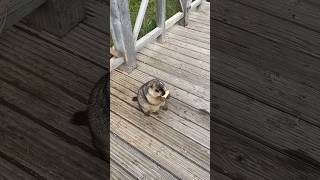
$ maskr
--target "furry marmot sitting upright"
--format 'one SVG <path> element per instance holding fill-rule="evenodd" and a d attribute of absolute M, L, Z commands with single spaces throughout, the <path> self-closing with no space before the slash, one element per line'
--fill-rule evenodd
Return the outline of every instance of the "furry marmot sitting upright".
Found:
<path fill-rule="evenodd" d="M 144 114 L 148 116 L 152 113 L 153 113 L 157 114 L 161 107 L 163 110 L 167 110 L 168 106 L 167 108 L 166 99 L 167 99 L 169 95 L 169 91 L 165 85 L 161 80 L 157 79 L 154 79 L 149 81 L 139 88 L 137 96 L 133 98 L 133 101 L 138 101 L 140 109 Z"/>

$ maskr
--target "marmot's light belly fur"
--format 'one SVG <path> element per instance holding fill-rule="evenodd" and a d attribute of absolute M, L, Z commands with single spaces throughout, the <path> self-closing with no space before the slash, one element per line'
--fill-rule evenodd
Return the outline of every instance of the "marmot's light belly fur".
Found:
<path fill-rule="evenodd" d="M 142 112 L 146 112 L 150 111 L 150 113 L 158 112 L 161 109 L 159 108 L 165 105 L 165 102 L 163 102 L 160 100 L 154 99 L 156 98 L 151 98 L 148 94 L 146 95 L 144 94 L 143 89 L 144 88 L 140 88 L 138 92 L 138 100 L 140 108 L 144 111 Z"/>

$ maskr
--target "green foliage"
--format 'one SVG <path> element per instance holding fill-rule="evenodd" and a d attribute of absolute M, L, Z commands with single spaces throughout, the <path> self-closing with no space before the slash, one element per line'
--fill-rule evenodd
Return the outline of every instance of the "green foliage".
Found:
<path fill-rule="evenodd" d="M 156 27 L 156 0 L 150 0 L 148 6 L 143 22 L 139 36 L 140 37 L 141 37 L 149 32 Z M 166 3 L 166 19 L 170 18 L 172 16 L 181 10 L 179 0 L 167 0 Z M 142 0 L 129 0 L 129 6 L 132 25 L 134 27 L 135 20 L 137 16 L 139 9 L 141 1 Z"/>
<path fill-rule="evenodd" d="M 149 0 L 149 2 L 142 25 L 138 38 L 142 37 L 143 36 L 152 30 L 156 27 L 156 0 Z M 181 8 L 179 0 L 166 0 L 166 19 L 168 19 L 178 12 L 183 10 L 181 10 Z M 129 6 L 130 16 L 132 24 L 132 28 L 134 27 L 135 21 L 139 11 L 141 0 L 128 0 L 129 2 Z"/>

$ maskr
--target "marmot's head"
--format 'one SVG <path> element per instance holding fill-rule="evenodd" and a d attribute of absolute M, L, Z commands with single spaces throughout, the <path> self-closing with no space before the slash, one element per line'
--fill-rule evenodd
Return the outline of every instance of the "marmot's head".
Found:
<path fill-rule="evenodd" d="M 160 97 L 165 95 L 167 89 L 165 85 L 161 80 L 157 79 L 152 79 L 154 80 L 149 81 L 147 87 L 148 85 L 148 92 L 150 96 L 155 97 Z"/>

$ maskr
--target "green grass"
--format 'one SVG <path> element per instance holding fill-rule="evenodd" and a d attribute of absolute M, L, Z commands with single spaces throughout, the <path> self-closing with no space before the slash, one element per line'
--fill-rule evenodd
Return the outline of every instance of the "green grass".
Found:
<path fill-rule="evenodd" d="M 156 0 L 149 0 L 149 2 L 144 18 L 140 32 L 138 38 L 142 37 L 156 27 Z M 166 0 L 166 19 L 170 18 L 172 16 L 177 13 L 177 12 L 182 11 L 181 8 L 179 0 Z M 134 28 L 135 21 L 140 7 L 141 0 L 129 0 L 129 6 L 130 16 L 132 24 L 132 28 Z M 111 47 L 113 44 L 112 39 L 110 38 Z"/>
<path fill-rule="evenodd" d="M 149 3 L 145 15 L 142 26 L 140 31 L 139 38 L 143 36 L 152 30 L 156 27 L 156 0 L 149 0 Z M 166 3 L 166 19 L 170 18 L 172 16 L 178 12 L 181 11 L 179 0 L 167 0 Z M 134 26 L 135 22 L 139 9 L 141 1 L 142 0 L 129 0 L 129 6 L 130 14 L 132 25 L 133 28 Z"/>

